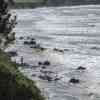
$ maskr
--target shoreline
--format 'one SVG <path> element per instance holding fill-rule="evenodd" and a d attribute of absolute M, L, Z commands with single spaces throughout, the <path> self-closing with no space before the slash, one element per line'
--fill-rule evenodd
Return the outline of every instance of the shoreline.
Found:
<path fill-rule="evenodd" d="M 93 5 L 96 6 L 100 5 L 100 4 L 96 3 L 95 4 L 91 3 L 83 4 L 73 4 L 59 5 L 51 5 L 53 6 L 49 5 L 45 5 L 44 3 L 17 3 L 17 5 L 16 3 L 14 7 L 11 8 L 14 9 L 32 9 L 42 7 L 63 7 L 68 6 L 66 7 L 71 7 L 84 6 L 89 6 Z"/>
<path fill-rule="evenodd" d="M 34 100 L 45 100 L 44 96 L 41 93 L 41 92 L 36 85 L 35 82 L 29 79 L 22 74 L 18 69 L 19 64 L 18 66 L 15 62 L 12 62 L 10 57 L 9 54 L 6 53 L 1 50 L 0 51 L 0 81 L 1 79 L 0 84 L 1 89 L 0 90 L 0 94 L 4 94 L 3 93 L 6 95 L 0 95 L 0 98 L 4 100 L 7 100 L 11 98 L 14 98 L 14 100 L 31 100 L 29 99 Z"/>

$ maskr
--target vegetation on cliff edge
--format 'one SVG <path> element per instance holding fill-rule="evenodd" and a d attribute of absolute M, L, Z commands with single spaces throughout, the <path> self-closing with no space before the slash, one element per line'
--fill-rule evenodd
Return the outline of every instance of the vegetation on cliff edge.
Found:
<path fill-rule="evenodd" d="M 44 100 L 44 98 L 41 94 L 40 90 L 36 87 L 35 83 L 24 76 L 20 73 L 17 67 L 18 67 L 16 63 L 12 62 L 11 61 L 10 57 L 5 53 L 4 52 L 4 48 L 6 45 L 4 44 L 7 44 L 11 43 L 9 42 L 14 40 L 14 35 L 16 34 L 12 32 L 12 30 L 15 26 L 16 22 L 16 17 L 15 15 L 12 19 L 12 15 L 9 11 L 9 7 L 8 4 L 10 3 L 6 1 L 8 0 L 0 0 L 0 100 Z M 9 0 L 7 1 L 11 1 L 13 0 Z"/>
<path fill-rule="evenodd" d="M 11 62 L 11 61 L 7 54 L 6 54 L 0 50 L 0 100 L 44 100 L 44 97 L 42 96 L 40 91 L 36 86 L 34 82 L 25 77 L 18 71 L 17 66 L 15 63 Z"/>

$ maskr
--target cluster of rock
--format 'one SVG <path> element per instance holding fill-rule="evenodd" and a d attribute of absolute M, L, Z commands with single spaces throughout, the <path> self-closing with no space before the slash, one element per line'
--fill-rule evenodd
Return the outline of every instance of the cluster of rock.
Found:
<path fill-rule="evenodd" d="M 27 36 L 29 37 L 19 37 L 20 40 L 24 40 L 23 43 L 24 45 L 28 45 L 30 48 L 37 49 L 43 51 L 48 49 L 43 47 L 42 48 L 41 44 L 37 43 L 37 40 L 31 36 Z M 63 51 L 70 51 L 67 49 L 63 49 L 53 48 L 52 50 L 56 52 L 63 53 L 65 52 Z"/>
<path fill-rule="evenodd" d="M 80 83 L 80 79 L 74 77 L 70 79 L 69 82 L 73 84 L 79 84 Z M 75 70 L 80 71 L 85 71 L 87 69 L 85 67 L 81 66 L 80 66 Z"/>
<path fill-rule="evenodd" d="M 42 73 L 38 76 L 38 77 L 43 80 L 52 81 L 57 81 L 61 79 L 61 78 L 58 77 L 56 73 L 55 75 L 55 72 L 48 70 L 47 69 L 50 65 L 51 67 L 51 62 L 47 60 L 43 62 L 41 61 L 39 61 L 37 66 L 32 66 L 34 68 L 41 68 L 40 72 Z M 35 39 L 31 37 L 27 37 L 27 40 L 25 40 L 25 37 L 21 37 L 18 39 L 23 40 L 24 40 L 23 43 L 25 45 L 27 45 L 31 48 L 38 49 L 42 51 L 46 50 L 47 48 L 42 47 L 41 45 L 37 43 L 36 39 Z M 76 84 L 80 83 L 80 79 L 74 78 L 74 77 L 70 79 L 69 82 L 69 83 Z M 65 50 L 61 49 L 54 48 L 53 51 L 57 52 L 64 53 L 64 51 L 70 51 L 67 49 L 63 49 Z M 87 69 L 85 67 L 81 66 L 79 66 L 76 70 L 80 71 L 84 71 Z M 31 66 L 29 65 L 25 63 L 22 65 L 27 66 Z M 33 76 L 35 76 L 34 73 Z M 16 53 L 15 54 L 16 56 Z"/>
<path fill-rule="evenodd" d="M 46 49 L 47 48 L 43 48 L 39 43 L 37 43 L 36 39 L 31 37 L 27 37 L 26 41 L 24 38 L 26 37 L 21 37 L 18 39 L 23 40 L 24 40 L 23 44 L 26 45 L 27 45 L 31 48 L 36 49 L 40 49 L 42 51 Z"/>

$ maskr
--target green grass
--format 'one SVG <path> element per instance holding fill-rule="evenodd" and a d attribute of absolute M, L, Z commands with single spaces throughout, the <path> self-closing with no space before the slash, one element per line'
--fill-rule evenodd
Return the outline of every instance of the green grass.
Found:
<path fill-rule="evenodd" d="M 44 2 L 44 0 L 15 0 L 16 3 L 28 3 L 26 2 L 31 3 L 39 3 L 37 2 L 41 3 L 39 2 Z"/>
<path fill-rule="evenodd" d="M 11 62 L 11 61 L 7 54 L 6 54 L 0 50 L 0 100 L 44 100 L 44 98 L 41 94 L 40 90 L 36 87 L 35 82 L 34 82 L 30 80 L 24 76 L 18 71 L 17 66 L 15 63 Z"/>

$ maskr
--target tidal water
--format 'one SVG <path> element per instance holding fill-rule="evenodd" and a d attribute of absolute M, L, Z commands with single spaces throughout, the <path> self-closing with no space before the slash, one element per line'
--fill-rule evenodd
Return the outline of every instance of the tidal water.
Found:
<path fill-rule="evenodd" d="M 45 81 L 39 78 L 39 75 L 41 75 L 41 67 L 33 68 L 35 67 L 20 67 L 19 70 L 25 75 L 31 79 L 36 81 L 38 86 L 41 90 L 43 94 L 47 97 L 48 100 L 100 100 L 100 6 L 91 5 L 87 6 L 83 6 L 63 7 L 48 7 L 32 9 L 26 9 L 12 10 L 14 11 L 11 11 L 16 13 L 18 17 L 18 24 L 15 29 L 16 35 L 16 39 L 15 43 L 11 45 L 8 49 L 9 50 L 15 50 L 18 52 L 18 56 L 13 58 L 16 62 L 20 62 L 20 59 L 23 55 L 24 59 L 24 62 L 27 63 L 32 66 L 37 66 L 38 61 L 42 61 L 49 60 L 51 64 L 50 66 L 47 66 L 46 70 L 54 72 L 51 76 L 55 77 L 55 75 L 61 79 L 57 81 L 53 81 L 49 82 L 45 80 Z M 23 44 L 23 40 L 18 39 L 22 36 L 26 38 L 30 36 L 31 37 L 35 38 L 37 42 L 47 49 L 44 51 L 38 51 Z M 70 85 L 69 80 L 74 77 L 80 79 L 80 83 L 78 84 L 71 84 Z M 78 71 L 76 70 L 78 66 L 82 66 L 87 68 L 86 69 L 85 71 Z M 65 52 L 61 52 L 53 51 L 53 48 L 57 48 L 63 50 Z"/>

